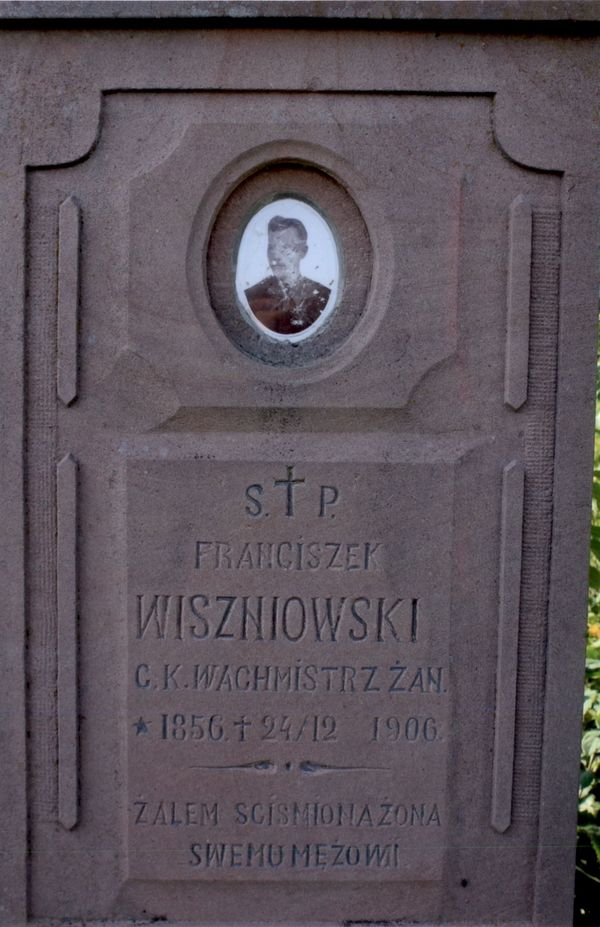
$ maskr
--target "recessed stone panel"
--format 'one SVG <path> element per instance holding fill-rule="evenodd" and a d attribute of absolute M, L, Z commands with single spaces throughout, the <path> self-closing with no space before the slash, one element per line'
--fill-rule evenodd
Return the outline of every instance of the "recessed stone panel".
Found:
<path fill-rule="evenodd" d="M 378 879 L 430 880 L 440 877 L 448 824 L 446 793 L 450 675 L 448 656 L 452 531 L 441 542 L 434 526 L 452 522 L 453 470 L 451 462 L 331 462 L 327 464 L 261 459 L 238 461 L 218 459 L 129 460 L 127 466 L 128 534 L 128 863 L 130 877 L 145 879 Z M 436 583 L 429 579 L 435 562 Z"/>

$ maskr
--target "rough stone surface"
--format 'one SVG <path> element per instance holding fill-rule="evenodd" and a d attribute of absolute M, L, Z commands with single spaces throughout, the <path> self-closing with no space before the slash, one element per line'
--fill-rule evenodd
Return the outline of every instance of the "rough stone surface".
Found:
<path fill-rule="evenodd" d="M 2 653 L 3 754 L 0 923 L 89 923 L 246 924 L 380 923 L 568 925 L 571 919 L 594 394 L 599 143 L 596 92 L 599 66 L 598 3 L 556 3 L 0 3 L 2 271 L 2 561 L 6 616 Z M 341 300 L 327 324 L 298 350 L 237 333 L 233 279 L 236 243 L 251 211 L 279 196 L 303 197 L 339 230 Z"/>
<path fill-rule="evenodd" d="M 497 21 L 507 24 L 512 21 L 577 22 L 596 22 L 598 18 L 598 0 L 365 0 L 328 0 L 321 2 L 310 0 L 40 0 L 0 0 L 0 17 L 15 20 L 111 18 L 126 19 L 197 19 L 232 18 L 239 19 L 300 17 L 323 20 L 330 19 L 399 20 Z"/>

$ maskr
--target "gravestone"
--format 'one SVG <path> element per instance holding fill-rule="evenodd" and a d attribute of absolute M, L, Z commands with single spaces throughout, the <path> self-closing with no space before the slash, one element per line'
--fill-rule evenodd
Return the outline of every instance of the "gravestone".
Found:
<path fill-rule="evenodd" d="M 2 242 L 6 306 L 2 338 L 5 645 L 4 649 L 2 924 L 68 918 L 70 923 L 401 923 L 567 925 L 571 922 L 594 390 L 598 181 L 598 5 L 590 2 L 197 3 L 0 3 L 3 75 Z"/>

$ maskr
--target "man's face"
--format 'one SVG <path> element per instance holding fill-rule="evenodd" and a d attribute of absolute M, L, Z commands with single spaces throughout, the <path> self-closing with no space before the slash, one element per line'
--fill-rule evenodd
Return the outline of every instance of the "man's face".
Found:
<path fill-rule="evenodd" d="M 293 227 L 269 233 L 267 255 L 272 272 L 284 283 L 292 283 L 298 278 L 300 261 L 306 255 L 307 247 Z"/>

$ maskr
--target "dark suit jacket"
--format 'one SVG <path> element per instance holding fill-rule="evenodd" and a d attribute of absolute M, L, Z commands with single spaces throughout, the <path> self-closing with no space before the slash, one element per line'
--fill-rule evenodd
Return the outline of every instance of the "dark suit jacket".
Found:
<path fill-rule="evenodd" d="M 314 323 L 319 317 L 326 305 L 331 291 L 324 285 L 305 277 L 301 277 L 293 288 L 286 290 L 275 275 L 266 278 L 244 291 L 255 317 L 268 329 L 280 334 L 298 334 Z"/>

